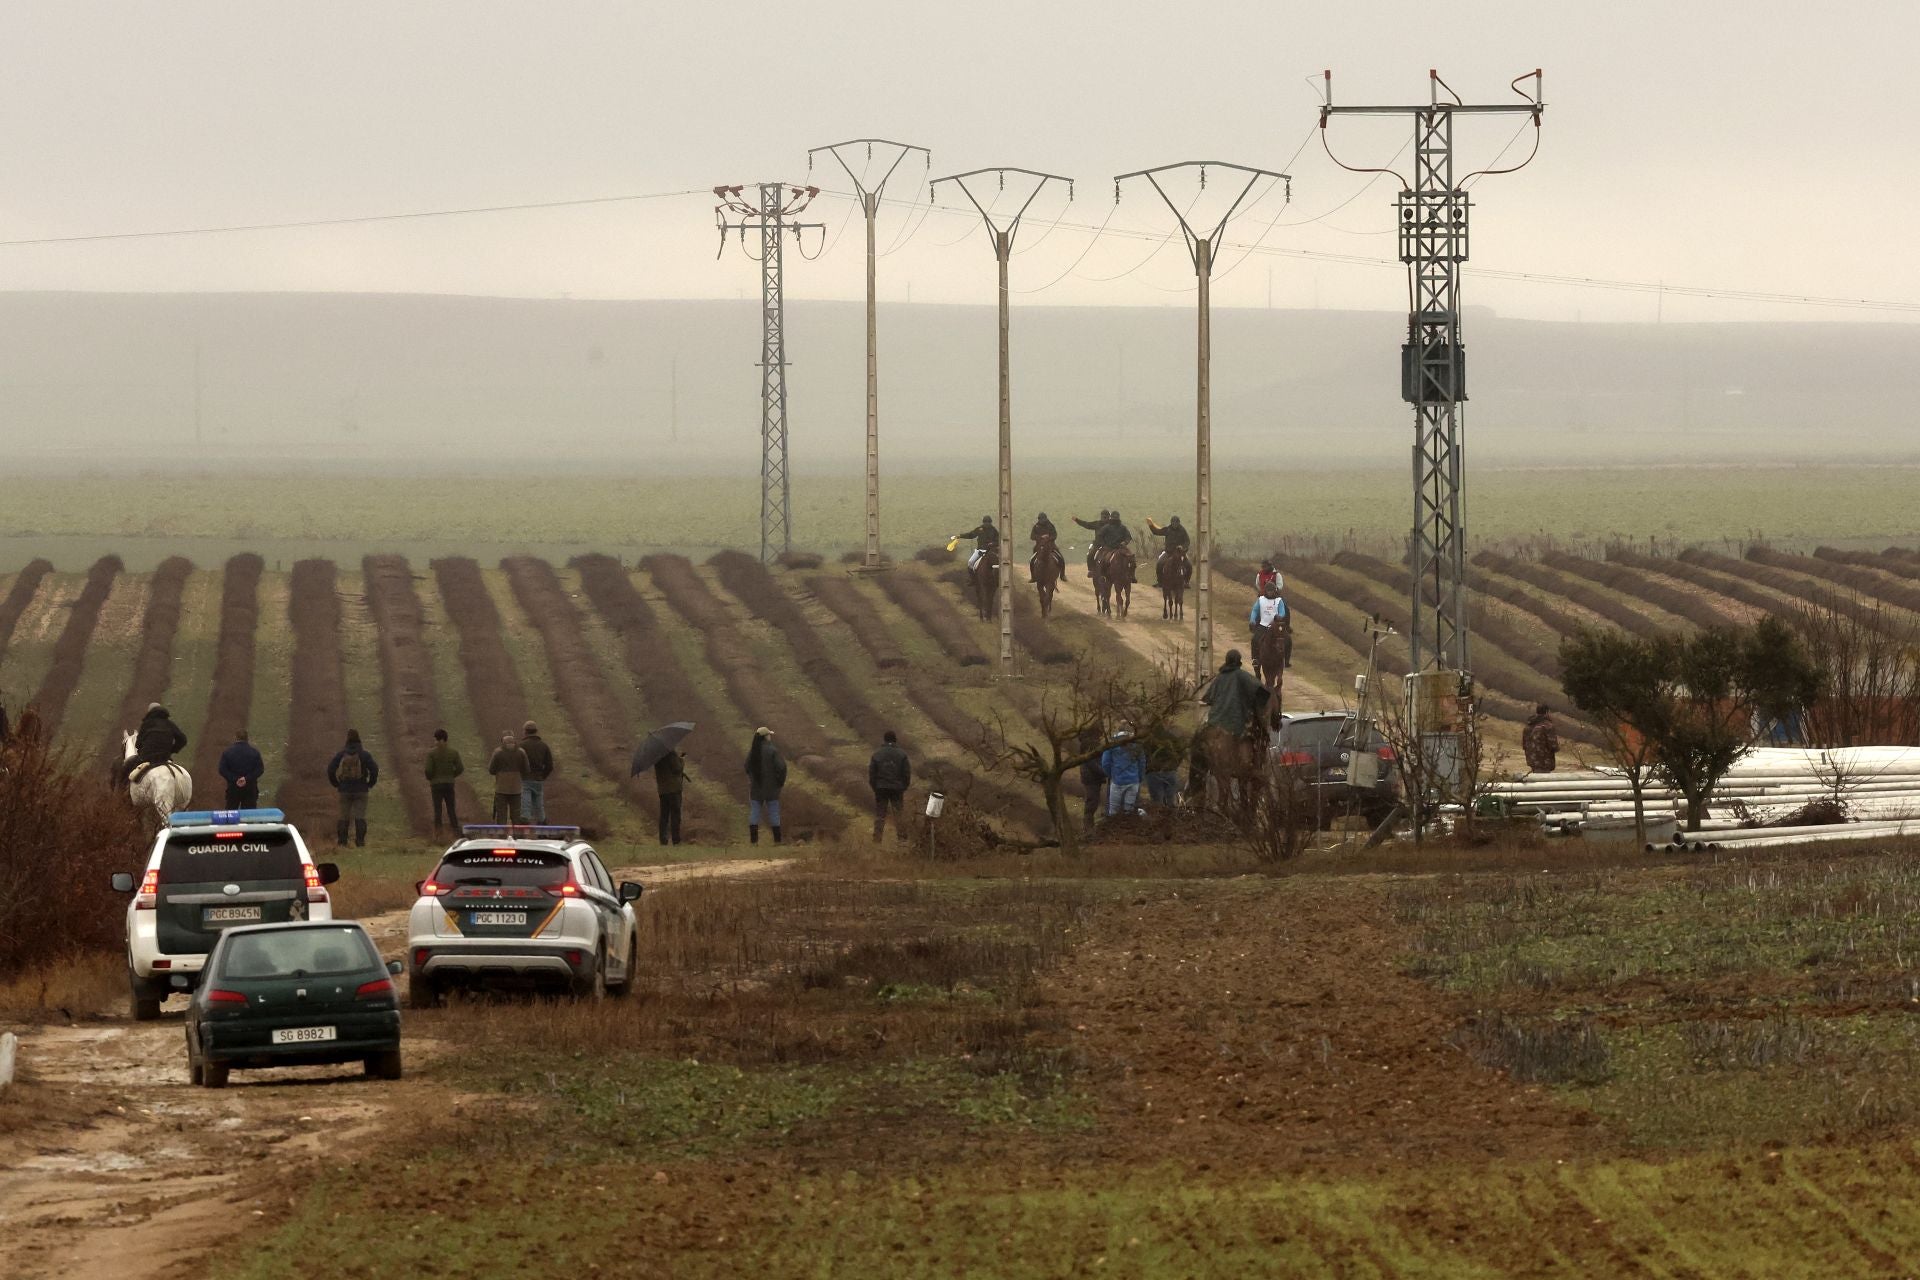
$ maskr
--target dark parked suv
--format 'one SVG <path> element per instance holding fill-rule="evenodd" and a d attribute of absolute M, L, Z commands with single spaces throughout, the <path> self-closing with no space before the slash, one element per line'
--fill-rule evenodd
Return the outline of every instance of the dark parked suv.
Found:
<path fill-rule="evenodd" d="M 1276 742 L 1277 764 L 1302 770 L 1311 780 L 1316 814 L 1322 826 L 1341 814 L 1357 813 L 1372 825 L 1384 820 L 1399 802 L 1400 792 L 1395 753 L 1372 721 L 1360 722 L 1352 712 L 1326 712 L 1282 716 Z"/>

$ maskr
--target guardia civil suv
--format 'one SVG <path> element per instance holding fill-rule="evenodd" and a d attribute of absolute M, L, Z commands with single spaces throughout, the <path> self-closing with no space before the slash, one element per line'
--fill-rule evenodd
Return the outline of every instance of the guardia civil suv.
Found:
<path fill-rule="evenodd" d="M 419 888 L 419 897 L 410 913 L 408 946 L 409 1002 L 416 1007 L 432 1007 L 452 988 L 526 986 L 559 989 L 588 997 L 625 993 L 633 987 L 638 925 L 632 904 L 644 890 L 636 881 L 615 884 L 596 853 L 572 827 L 468 826 Z"/>
<path fill-rule="evenodd" d="M 340 877 L 335 863 L 315 863 L 301 835 L 279 809 L 174 812 L 157 836 L 140 880 L 125 872 L 111 877 L 114 890 L 133 895 L 126 914 L 127 960 L 132 1018 L 155 1020 L 168 994 L 190 992 L 197 986 L 207 956 L 224 931 L 232 926 L 332 919 L 331 897 L 326 887 Z"/>

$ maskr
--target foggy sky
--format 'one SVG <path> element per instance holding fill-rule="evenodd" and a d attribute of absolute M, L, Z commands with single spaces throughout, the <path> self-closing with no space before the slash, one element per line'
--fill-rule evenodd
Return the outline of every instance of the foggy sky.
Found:
<path fill-rule="evenodd" d="M 1277 198 L 1255 206 L 1231 238 L 1293 249 L 1390 258 L 1392 180 L 1368 181 L 1334 167 L 1313 135 L 1318 71 L 1333 67 L 1336 102 L 1424 100 L 1431 65 L 1471 102 L 1506 99 L 1510 77 L 1544 66 L 1548 107 L 1538 161 L 1477 188 L 1472 263 L 1481 267 L 1886 299 L 1920 299 L 1920 271 L 1905 224 L 1920 195 L 1903 108 L 1920 21 L 1912 0 L 1514 2 L 1171 5 L 1134 0 L 805 3 L 317 3 L 43 0 L 0 8 L 0 43 L 10 54 L 0 85 L 0 240 L 706 189 L 717 183 L 807 178 L 807 147 L 870 133 L 931 146 L 934 174 L 1005 163 L 1076 176 L 1076 202 L 1043 197 L 1034 214 L 1097 224 L 1110 213 L 1113 173 L 1193 157 L 1292 167 L 1295 201 L 1273 228 Z M 742 296 L 758 287 L 753 266 L 734 249 L 716 262 L 710 194 L 629 204 L 326 229 L 0 248 L 0 289 L 378 291 L 633 298 Z M 1254 255 L 1214 287 L 1220 305 L 1394 309 L 1405 305 L 1399 270 Z M 986 244 L 963 218 L 939 215 L 880 264 L 883 298 L 967 302 L 991 300 L 994 270 Z M 1095 244 L 1077 270 L 1111 282 L 1068 277 L 1020 303 L 1188 305 L 1192 275 L 1180 247 L 1123 240 Z M 1652 296 L 1480 280 L 1467 299 L 1511 316 L 1652 320 Z M 822 198 L 814 210 L 838 238 L 822 261 L 793 264 L 791 297 L 855 298 L 861 289 L 860 232 L 846 199 Z M 1088 246 L 1084 232 L 1031 227 L 1013 267 L 1016 289 L 1059 277 Z M 1664 320 L 1869 319 L 1863 312 L 1667 298 Z M 1403 124 L 1337 120 L 1332 139 L 1350 163 L 1385 163 L 1406 138 Z M 1484 164 L 1509 141 L 1517 120 L 1462 125 L 1462 159 Z M 1130 189 L 1111 226 L 1165 232 L 1171 217 L 1146 189 Z M 920 164 L 908 161 L 890 194 L 925 199 Z M 909 209 L 884 213 L 880 244 L 892 243 Z M 838 170 L 815 167 L 813 182 L 844 189 Z"/>

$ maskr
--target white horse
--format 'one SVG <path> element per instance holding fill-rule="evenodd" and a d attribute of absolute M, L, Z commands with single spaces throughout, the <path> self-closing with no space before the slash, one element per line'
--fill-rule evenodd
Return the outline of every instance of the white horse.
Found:
<path fill-rule="evenodd" d="M 174 811 L 184 809 L 192 799 L 193 785 L 189 771 L 177 763 L 170 762 L 149 769 L 129 785 L 129 796 L 135 802 L 150 805 L 163 825 Z M 123 732 L 124 748 L 123 760 L 131 760 L 136 753 L 134 732 Z"/>

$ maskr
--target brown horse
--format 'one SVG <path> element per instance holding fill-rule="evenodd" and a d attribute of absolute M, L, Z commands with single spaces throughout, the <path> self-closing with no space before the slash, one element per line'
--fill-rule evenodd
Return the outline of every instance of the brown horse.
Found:
<path fill-rule="evenodd" d="M 977 564 L 969 571 L 971 585 L 981 620 L 989 620 L 997 616 L 996 598 L 998 587 L 999 554 L 996 548 L 988 548 Z"/>
<path fill-rule="evenodd" d="M 1042 618 L 1050 617 L 1052 604 L 1062 573 L 1062 563 L 1054 535 L 1043 534 L 1034 539 L 1034 546 L 1030 567 L 1039 596 Z"/>
<path fill-rule="evenodd" d="M 1278 690 L 1282 683 L 1284 671 L 1289 663 L 1292 643 L 1289 623 L 1283 619 L 1274 626 L 1255 628 L 1251 646 L 1255 674 L 1269 690 Z"/>
<path fill-rule="evenodd" d="M 1117 607 L 1118 616 L 1123 619 L 1127 616 L 1130 605 L 1130 597 L 1138 562 L 1130 546 L 1123 544 L 1097 554 L 1094 561 L 1094 586 L 1098 602 L 1098 612 L 1103 616 L 1113 616 Z"/>
<path fill-rule="evenodd" d="M 1184 547 L 1175 546 L 1167 549 L 1157 563 L 1156 584 L 1163 594 L 1163 619 L 1184 619 L 1184 595 L 1192 574 L 1192 564 Z"/>

